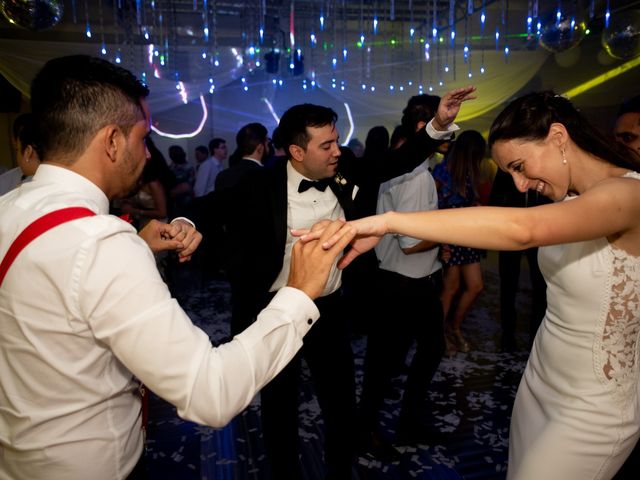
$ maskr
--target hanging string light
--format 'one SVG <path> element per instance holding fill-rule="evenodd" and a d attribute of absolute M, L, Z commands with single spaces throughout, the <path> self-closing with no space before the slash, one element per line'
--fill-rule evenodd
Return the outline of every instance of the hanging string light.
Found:
<path fill-rule="evenodd" d="M 508 0 L 503 0 L 503 12 L 502 19 L 503 17 L 504 35 L 505 46 L 504 49 L 504 55 L 505 63 L 508 63 L 508 60 L 510 52 L 510 48 L 508 44 L 508 21 L 509 7 Z"/>
<path fill-rule="evenodd" d="M 464 38 L 463 55 L 464 63 L 468 64 L 468 69 L 467 73 L 469 78 L 473 77 L 472 76 L 472 67 L 470 59 L 470 52 L 468 32 L 469 30 L 469 17 L 473 12 L 473 7 L 472 0 L 469 0 L 466 14 L 464 20 Z"/>
<path fill-rule="evenodd" d="M 102 55 L 106 55 L 107 51 L 104 34 L 104 22 L 103 13 L 102 0 L 99 0 L 98 3 L 99 19 L 100 25 L 101 45 L 101 49 L 100 51 Z"/>
<path fill-rule="evenodd" d="M 89 18 L 90 13 L 89 12 L 89 8 L 87 0 L 85 0 L 84 6 L 85 10 L 86 26 L 85 30 L 85 34 L 87 38 L 92 38 L 92 34 L 91 29 Z"/>
<path fill-rule="evenodd" d="M 461 75 L 485 74 L 485 49 L 491 49 L 491 36 L 495 27 L 495 49 L 504 55 L 504 62 L 508 64 L 514 37 L 525 37 L 531 43 L 539 33 L 538 0 L 527 0 L 526 19 L 516 19 L 516 31 L 509 32 L 509 0 L 456 0 L 433 0 L 422 3 L 407 0 L 400 15 L 394 0 L 380 5 L 377 0 L 360 0 L 360 17 L 358 22 L 356 2 L 329 0 L 309 4 L 304 17 L 300 17 L 300 4 L 294 9 L 294 0 L 289 0 L 289 39 L 283 31 L 283 45 L 290 48 L 284 56 L 287 67 L 280 72 L 293 75 L 306 55 L 306 77 L 287 83 L 287 88 L 293 85 L 308 92 L 323 86 L 344 91 L 348 86 L 364 93 L 386 92 L 395 94 L 404 91 L 430 92 L 450 79 L 456 80 L 458 60 L 462 59 L 464 64 Z M 185 27 L 180 22 L 182 12 L 171 11 L 174 3 L 136 0 L 125 4 L 122 0 L 114 0 L 114 23 L 125 28 L 125 37 L 118 29 L 114 29 L 115 44 L 105 45 L 111 37 L 105 31 L 102 8 L 103 0 L 93 3 L 83 0 L 85 16 L 78 27 L 100 42 L 98 46 L 100 53 L 117 63 L 131 64 L 127 33 L 128 19 L 137 24 L 134 61 L 142 63 L 141 77 L 153 75 L 175 78 L 176 90 L 181 96 L 186 95 L 189 83 L 178 89 L 182 74 L 176 61 L 177 41 L 184 38 L 176 28 Z M 218 69 L 227 50 L 218 51 L 216 33 L 222 31 L 215 28 L 216 18 L 215 0 L 187 1 L 187 9 L 194 8 L 196 39 L 190 43 L 206 63 L 201 80 L 203 92 L 220 90 L 215 81 L 222 79 Z M 267 0 L 259 0 L 245 21 L 236 59 L 243 58 L 232 78 L 239 78 L 247 69 L 260 68 L 265 62 L 259 51 L 265 40 L 269 42 L 269 27 L 264 26 L 267 15 Z M 392 75 L 386 85 L 380 85 L 382 66 L 401 65 L 408 70 L 408 79 L 403 83 Z M 555 0 L 551 12 L 556 23 L 566 15 L 563 0 Z M 247 74 L 241 86 L 245 92 L 252 88 L 251 78 Z M 87 12 L 90 3 L 94 14 L 99 10 L 99 32 L 94 31 L 98 21 Z M 276 89 L 285 84 L 277 76 L 271 80 Z M 361 49 L 361 55 L 352 59 L 354 45 Z M 588 0 L 591 18 L 595 7 L 595 0 Z M 478 12 L 480 23 L 473 17 Z M 358 82 L 348 85 L 351 78 Z M 145 7 L 150 16 L 145 19 Z M 394 25 L 385 20 L 395 19 Z"/>

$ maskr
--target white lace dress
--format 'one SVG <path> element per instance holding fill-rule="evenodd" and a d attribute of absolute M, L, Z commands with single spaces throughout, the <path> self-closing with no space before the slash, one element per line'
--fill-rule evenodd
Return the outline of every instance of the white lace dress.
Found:
<path fill-rule="evenodd" d="M 539 330 L 516 397 L 511 424 L 508 480 L 576 480 L 609 479 L 613 477 L 633 448 L 640 434 L 639 377 L 640 287 L 640 259 L 612 246 L 605 238 L 592 241 L 539 248 L 539 264 L 547 283 L 548 309 Z M 639 179 L 639 174 L 628 174 Z"/>

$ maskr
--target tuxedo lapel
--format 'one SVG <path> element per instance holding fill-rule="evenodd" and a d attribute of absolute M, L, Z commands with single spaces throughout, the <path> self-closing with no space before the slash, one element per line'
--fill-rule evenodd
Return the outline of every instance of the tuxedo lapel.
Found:
<path fill-rule="evenodd" d="M 356 209 L 352 197 L 354 185 L 353 183 L 340 183 L 345 179 L 341 176 L 337 176 L 330 179 L 329 186 L 337 198 L 344 212 L 346 220 L 352 220 L 356 218 Z"/>
<path fill-rule="evenodd" d="M 271 209 L 273 216 L 275 240 L 280 251 L 284 252 L 284 248 L 286 243 L 287 227 L 287 208 L 288 204 L 287 193 L 287 161 L 277 163 L 272 169 L 271 193 L 270 197 L 272 202 Z"/>

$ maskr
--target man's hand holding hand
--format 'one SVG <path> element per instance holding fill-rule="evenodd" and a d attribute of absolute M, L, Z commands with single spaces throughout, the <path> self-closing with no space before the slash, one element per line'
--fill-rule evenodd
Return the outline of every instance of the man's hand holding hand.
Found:
<path fill-rule="evenodd" d="M 164 223 L 157 220 L 152 220 L 139 232 L 139 236 L 146 242 L 154 253 L 158 253 L 164 251 L 176 251 L 180 262 L 185 262 L 189 260 L 202 240 L 202 234 L 195 229 L 192 224 L 179 219 L 169 224 Z"/>
<path fill-rule="evenodd" d="M 323 231 L 318 239 L 305 242 L 298 240 L 293 247 L 291 257 L 291 266 L 287 285 L 303 291 L 312 299 L 317 298 L 323 291 L 336 259 L 353 238 L 355 234 L 355 230 L 344 229 L 339 239 L 330 248 L 324 248 L 323 244 L 346 224 L 343 220 L 330 221 L 324 220 L 316 224 L 311 228 L 311 232 Z"/>

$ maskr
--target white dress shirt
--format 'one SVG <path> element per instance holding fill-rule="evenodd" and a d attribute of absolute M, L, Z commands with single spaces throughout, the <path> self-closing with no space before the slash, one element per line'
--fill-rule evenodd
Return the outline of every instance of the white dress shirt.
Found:
<path fill-rule="evenodd" d="M 388 211 L 405 212 L 438 210 L 438 200 L 437 191 L 434 179 L 428 169 L 428 159 L 411 172 L 395 178 L 381 184 L 378 198 L 377 213 L 380 214 Z M 397 234 L 383 236 L 374 249 L 379 260 L 379 267 L 411 278 L 422 278 L 434 273 L 442 267 L 438 257 L 439 247 L 408 255 L 403 252 L 402 248 L 410 248 L 418 244 L 421 240 Z"/>
<path fill-rule="evenodd" d="M 142 451 L 141 415 L 135 375 L 158 395 L 175 405 L 181 418 L 216 427 L 223 426 L 250 403 L 256 392 L 281 370 L 302 345 L 302 338 L 320 314 L 314 304 L 302 291 L 287 287 L 281 290 L 253 324 L 229 343 L 213 349 L 207 334 L 195 326 L 168 291 L 157 270 L 152 252 L 129 224 L 108 213 L 108 198 L 89 180 L 64 168 L 43 164 L 30 182 L 0 198 L 0 257 L 4 256 L 12 241 L 30 222 L 51 211 L 70 206 L 87 207 L 98 214 L 57 226 L 29 244 L 17 257 L 0 288 L 0 480 L 30 480 L 123 479 L 130 473 Z"/>
<path fill-rule="evenodd" d="M 194 191 L 194 197 L 200 197 L 215 190 L 215 181 L 217 176 L 223 169 L 222 162 L 215 157 L 211 156 L 197 167 L 195 178 Z"/>
<path fill-rule="evenodd" d="M 331 188 L 327 187 L 323 193 L 313 187 L 302 193 L 298 193 L 299 182 L 306 178 L 293 168 L 291 161 L 287 161 L 287 233 L 283 266 L 270 291 L 275 291 L 285 285 L 289 276 L 291 252 L 294 244 L 299 239 L 292 236 L 290 230 L 309 228 L 319 221 L 325 219 L 336 220 L 344 217 L 344 212 Z M 330 273 L 328 282 L 321 296 L 326 296 L 336 291 L 341 286 L 341 271 L 336 267 L 337 258 Z M 355 187 L 353 195 L 358 191 Z"/>

